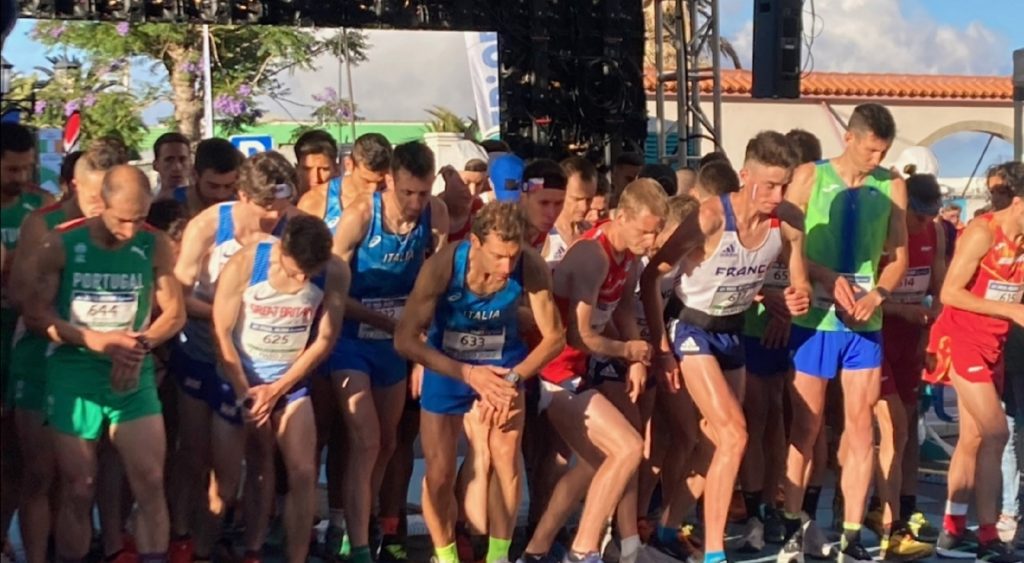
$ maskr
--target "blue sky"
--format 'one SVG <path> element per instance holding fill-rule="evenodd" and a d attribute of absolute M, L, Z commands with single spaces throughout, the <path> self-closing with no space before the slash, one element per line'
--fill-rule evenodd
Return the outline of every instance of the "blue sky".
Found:
<path fill-rule="evenodd" d="M 805 30 L 809 30 L 811 5 L 816 9 L 818 34 L 813 46 L 814 68 L 822 71 L 975 74 L 1010 74 L 1012 49 L 1024 46 L 1024 0 L 805 0 Z M 461 34 L 441 32 L 374 32 L 370 32 L 369 62 L 353 69 L 353 85 L 360 114 L 372 120 L 425 120 L 424 109 L 439 104 L 469 116 L 474 110 L 470 88 L 452 88 L 451 84 L 468 84 L 468 70 L 457 62 L 465 55 Z M 976 165 L 988 135 L 961 133 L 941 140 L 932 147 L 940 160 L 942 176 L 967 176 Z M 735 44 L 745 65 L 749 65 L 753 0 L 721 0 L 721 33 Z M 3 54 L 23 73 L 38 65 L 46 65 L 44 49 L 27 37 L 32 22 L 21 21 L 6 42 Z M 327 61 L 319 71 L 288 76 L 285 81 L 293 85 L 293 97 L 310 104 L 309 96 L 327 86 L 337 87 L 340 70 L 334 61 Z M 980 168 L 1010 156 L 1011 146 L 1002 140 L 994 140 Z M 276 117 L 307 115 L 308 109 L 268 101 L 263 105 Z M 145 113 L 149 122 L 169 113 L 169 104 L 160 104 Z M 143 81 L 154 80 L 137 66 L 132 80 Z M 380 92 L 404 92 L 402 97 L 380 96 Z M 447 65 L 438 65 L 438 61 L 452 61 Z"/>

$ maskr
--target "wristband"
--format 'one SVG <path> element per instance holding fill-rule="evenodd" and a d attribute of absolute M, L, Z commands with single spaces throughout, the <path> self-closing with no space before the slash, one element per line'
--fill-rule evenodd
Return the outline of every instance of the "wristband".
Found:
<path fill-rule="evenodd" d="M 135 336 L 135 339 L 140 346 L 147 352 L 150 352 L 153 348 L 153 347 L 149 340 L 143 335 Z"/>

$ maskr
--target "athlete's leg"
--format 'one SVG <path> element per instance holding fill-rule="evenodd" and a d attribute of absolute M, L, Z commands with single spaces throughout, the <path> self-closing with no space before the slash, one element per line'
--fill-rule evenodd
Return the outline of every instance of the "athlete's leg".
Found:
<path fill-rule="evenodd" d="M 172 470 L 168 484 L 168 497 L 173 537 L 179 538 L 189 535 L 193 530 L 193 524 L 199 516 L 206 513 L 208 502 L 209 472 L 211 467 L 211 420 L 212 414 L 209 407 L 205 401 L 190 396 L 179 388 L 177 393 L 178 423 L 178 440 L 171 461 Z"/>
<path fill-rule="evenodd" d="M 100 526 L 104 555 L 109 557 L 123 549 L 125 532 L 123 508 L 125 499 L 125 470 L 116 447 L 107 437 L 102 437 L 98 443 L 97 450 L 98 460 L 97 493 L 96 503 Z"/>
<path fill-rule="evenodd" d="M 874 469 L 874 440 L 872 411 L 879 398 L 880 389 L 881 367 L 875 368 L 852 370 L 843 370 L 841 378 L 844 401 L 844 427 L 840 448 L 841 483 L 844 500 L 844 522 L 859 523 L 863 521 L 866 502 Z"/>
<path fill-rule="evenodd" d="M 556 392 L 551 405 L 546 411 L 552 423 L 573 449 L 581 455 L 588 446 L 595 447 L 604 455 L 604 459 L 597 468 L 588 489 L 576 536 L 572 546 L 574 552 L 584 554 L 598 551 L 606 520 L 621 499 L 639 464 L 643 449 L 643 442 L 638 432 L 607 399 L 592 390 L 578 395 Z"/>
<path fill-rule="evenodd" d="M 637 531 L 639 503 L 639 470 L 630 479 L 616 510 L 616 522 L 620 537 L 625 538 L 633 537 L 639 535 Z M 633 428 L 643 437 L 644 432 L 639 405 L 635 404 L 630 401 L 625 383 L 617 381 L 605 381 L 598 386 L 598 391 L 615 406 Z"/>
<path fill-rule="evenodd" d="M 883 396 L 874 409 L 878 422 L 880 435 L 878 453 L 878 466 L 879 472 L 876 485 L 883 509 L 883 524 L 888 525 L 910 515 L 900 514 L 899 498 L 903 473 L 900 463 L 904 460 L 904 450 L 907 438 L 907 423 L 903 404 L 896 393 Z"/>
<path fill-rule="evenodd" d="M 58 557 L 66 559 L 77 559 L 85 557 L 89 549 L 92 533 L 91 511 L 95 493 L 95 480 L 97 471 L 96 440 L 86 440 L 73 435 L 53 431 L 51 434 L 59 473 L 61 501 L 55 531 L 55 539 Z"/>
<path fill-rule="evenodd" d="M 21 498 L 20 469 L 20 453 L 17 443 L 13 440 L 0 440 L 0 525 L 3 531 L 0 535 L 0 541 L 5 540 L 14 514 L 18 507 Z M 16 434 L 15 422 L 12 414 L 4 411 L 0 416 L 0 430 L 3 436 L 12 436 Z"/>
<path fill-rule="evenodd" d="M 455 497 L 456 449 L 459 435 L 462 429 L 462 416 L 437 414 L 422 409 L 420 423 L 420 436 L 425 464 L 425 473 L 423 485 L 423 515 L 435 549 L 445 548 L 455 543 L 455 531 L 454 527 L 457 516 L 457 505 Z"/>
<path fill-rule="evenodd" d="M 110 430 L 111 441 L 121 455 L 126 477 L 139 508 L 135 535 L 140 554 L 166 553 L 168 547 L 169 527 L 166 499 L 164 492 L 164 461 L 166 453 L 166 445 L 162 415 L 153 415 L 111 425 Z"/>
<path fill-rule="evenodd" d="M 768 397 L 767 411 L 765 421 L 765 429 L 763 437 L 764 461 L 765 465 L 762 488 L 763 493 L 762 501 L 770 507 L 774 507 L 776 497 L 785 472 L 786 452 L 786 444 L 785 431 L 783 420 L 783 398 L 786 388 L 786 378 L 784 374 L 762 380 L 763 386 L 761 391 Z M 752 390 L 748 387 L 745 394 L 745 398 L 751 394 Z M 748 377 L 747 382 L 748 386 L 752 378 Z"/>
<path fill-rule="evenodd" d="M 211 427 L 211 432 L 206 438 L 212 445 L 212 475 L 207 490 L 208 498 L 204 500 L 202 514 L 203 525 L 196 527 L 195 552 L 198 557 L 209 557 L 211 550 L 220 537 L 224 517 L 229 510 L 236 506 L 241 477 L 242 463 L 247 439 L 246 430 L 243 425 L 227 420 L 219 415 L 214 415 Z M 182 428 L 184 433 L 185 424 Z"/>
<path fill-rule="evenodd" d="M 311 377 L 310 397 L 315 419 L 317 440 L 316 449 L 316 461 L 318 468 L 325 459 L 327 486 L 328 508 L 332 516 L 343 510 L 342 488 L 343 456 L 342 451 L 344 430 L 340 423 L 340 415 L 337 411 L 338 404 L 329 377 L 316 374 Z M 340 526 L 344 523 L 331 521 L 332 526 Z"/>
<path fill-rule="evenodd" d="M 376 499 L 381 488 L 386 470 L 392 456 L 397 446 L 397 439 L 398 427 L 404 411 L 407 394 L 407 381 L 404 377 L 400 382 L 384 387 L 376 387 L 371 390 L 378 418 L 378 422 L 380 430 L 379 451 L 372 473 L 372 499 Z"/>
<path fill-rule="evenodd" d="M 747 501 L 747 517 L 751 518 L 757 516 L 751 501 L 760 503 L 768 469 L 766 462 L 766 456 L 769 452 L 765 437 L 770 430 L 768 418 L 773 389 L 770 384 L 776 379 L 749 374 L 746 381 L 747 388 L 743 401 L 743 409 L 748 428 L 748 444 L 740 470 L 739 479 L 744 496 Z"/>
<path fill-rule="evenodd" d="M 24 471 L 21 487 L 22 498 L 19 509 L 19 522 L 27 562 L 32 563 L 41 563 L 46 560 L 47 546 L 50 534 L 52 510 L 51 503 L 54 492 L 54 475 L 56 468 L 51 433 L 46 427 L 43 413 L 25 409 L 15 408 L 14 417 L 17 428 L 17 438 L 21 451 L 21 457 L 24 461 Z"/>
<path fill-rule="evenodd" d="M 687 479 L 699 463 L 698 449 L 702 439 L 699 414 L 686 386 L 675 392 L 664 390 L 658 394 L 659 410 L 666 414 L 665 419 L 669 424 L 667 431 L 671 437 L 671 449 L 667 456 L 662 484 L 665 509 L 662 513 L 660 526 L 675 529 L 680 525 L 695 501 L 687 484 Z"/>
<path fill-rule="evenodd" d="M 968 504 L 973 484 L 975 507 L 979 523 L 983 525 L 993 525 L 997 520 L 999 515 L 1001 456 L 1008 437 L 1006 418 L 1000 406 L 1000 396 L 994 384 L 971 382 L 962 378 L 951 369 L 951 376 L 956 392 L 961 415 L 961 431 L 951 463 L 949 477 L 949 500 L 954 503 Z"/>
<path fill-rule="evenodd" d="M 304 397 L 288 404 L 281 414 L 275 414 L 277 435 L 277 443 L 287 469 L 288 492 L 285 498 L 284 515 L 284 524 L 287 541 L 287 558 L 290 563 L 306 562 L 309 549 L 309 529 L 315 513 L 315 492 L 317 473 L 314 450 L 316 445 L 315 422 L 311 400 Z"/>
<path fill-rule="evenodd" d="M 511 542 L 514 533 L 521 494 L 522 480 L 522 467 L 519 460 L 519 455 L 524 424 L 524 412 L 525 402 L 522 392 L 517 397 L 510 413 L 510 419 L 503 426 L 491 428 L 488 437 L 487 447 L 493 472 L 489 481 L 488 524 L 487 534 L 492 538 Z M 465 418 L 469 421 L 476 413 L 470 412 Z"/>
<path fill-rule="evenodd" d="M 920 458 L 920 449 L 918 421 L 919 417 L 917 401 L 903 403 L 904 415 L 907 425 L 907 438 L 901 465 L 902 471 L 900 495 L 904 497 L 916 497 L 918 486 L 918 474 Z M 901 518 L 909 518 L 912 514 L 901 514 Z"/>
<path fill-rule="evenodd" d="M 334 371 L 331 375 L 335 392 L 343 418 L 349 449 L 344 472 L 344 503 L 348 533 L 353 547 L 368 546 L 369 523 L 373 497 L 373 480 L 381 451 L 382 437 L 380 418 L 369 375 L 351 370 Z M 404 389 L 396 384 L 396 390 L 404 393 Z M 400 413 L 389 413 L 397 417 Z"/>
<path fill-rule="evenodd" d="M 709 552 L 724 552 L 724 534 L 736 478 L 746 445 L 748 436 L 741 404 L 742 396 L 743 369 L 723 373 L 715 357 L 710 355 L 685 355 L 681 361 L 681 369 L 695 403 L 708 423 L 709 435 L 715 446 L 715 451 L 708 471 L 704 507 L 705 533 L 705 550 Z"/>
<path fill-rule="evenodd" d="M 667 500 L 664 481 L 666 475 L 665 471 L 668 459 L 668 450 L 673 447 L 670 443 L 670 437 L 667 431 L 667 421 L 665 415 L 660 409 L 656 408 L 659 404 L 656 390 L 643 394 L 642 399 L 649 399 L 651 404 L 651 416 L 646 420 L 644 437 L 645 446 L 646 472 L 643 465 L 641 466 L 638 490 L 639 504 L 638 508 L 642 518 L 657 513 L 659 509 L 663 507 Z M 662 489 L 662 507 L 652 507 L 654 493 L 660 483 Z"/>
<path fill-rule="evenodd" d="M 242 496 L 245 527 L 243 542 L 246 553 L 255 554 L 260 552 L 265 541 L 267 530 L 273 510 L 275 497 L 276 472 L 275 453 L 276 439 L 274 425 L 268 421 L 259 426 L 246 422 L 246 431 L 249 437 L 246 441 L 245 460 L 246 473 Z M 303 536 L 304 541 L 308 541 L 308 536 Z M 311 519 L 306 521 L 311 524 Z"/>
<path fill-rule="evenodd" d="M 485 535 L 488 531 L 488 520 L 492 459 L 489 445 L 492 429 L 489 423 L 480 420 L 481 405 L 476 401 L 472 410 L 463 417 L 463 426 L 467 445 L 466 454 L 457 472 L 455 493 L 459 503 L 459 521 L 467 524 L 470 535 Z"/>
<path fill-rule="evenodd" d="M 386 471 L 380 494 L 380 512 L 379 517 L 385 546 L 392 544 L 401 544 L 402 536 L 401 523 L 406 511 L 408 492 L 415 462 L 414 444 L 419 434 L 419 410 L 406 407 L 403 411 L 398 430 L 397 446 Z"/>
<path fill-rule="evenodd" d="M 815 443 L 819 438 L 828 380 L 797 371 L 794 377 L 790 391 L 792 416 L 784 485 L 785 496 L 784 509 L 789 515 L 801 512 L 804 492 L 807 485 L 809 464 L 813 458 Z"/>

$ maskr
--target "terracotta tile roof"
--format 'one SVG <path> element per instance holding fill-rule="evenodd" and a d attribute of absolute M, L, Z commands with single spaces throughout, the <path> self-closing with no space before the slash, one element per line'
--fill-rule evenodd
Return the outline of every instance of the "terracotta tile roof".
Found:
<path fill-rule="evenodd" d="M 983 101 L 1012 100 L 1013 87 L 1009 76 L 914 75 L 908 74 L 836 73 L 815 71 L 801 79 L 801 95 L 811 97 L 854 98 L 884 98 L 964 100 Z M 746 70 L 724 69 L 722 73 L 722 95 L 749 95 L 751 88 L 751 72 Z M 653 68 L 646 68 L 644 79 L 645 88 L 649 93 L 654 91 L 656 75 Z M 710 94 L 712 89 L 711 81 L 701 81 L 701 92 Z M 668 82 L 666 86 L 666 92 L 676 92 L 676 82 Z"/>

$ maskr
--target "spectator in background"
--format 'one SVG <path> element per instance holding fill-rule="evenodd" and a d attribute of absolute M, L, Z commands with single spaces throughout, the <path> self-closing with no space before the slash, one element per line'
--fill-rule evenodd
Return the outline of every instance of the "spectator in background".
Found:
<path fill-rule="evenodd" d="M 625 152 L 618 155 L 615 159 L 611 168 L 610 177 L 613 199 L 617 199 L 617 195 L 621 193 L 625 186 L 637 178 L 644 164 L 643 156 L 634 152 Z"/>
<path fill-rule="evenodd" d="M 189 183 L 192 171 L 192 155 L 191 148 L 188 138 L 177 132 L 168 132 L 159 136 L 153 146 L 153 170 L 159 174 L 156 188 L 157 200 L 174 199 L 176 190 L 185 188 Z"/>
<path fill-rule="evenodd" d="M 609 194 L 611 190 L 611 185 L 606 176 L 602 174 L 598 174 L 597 188 L 594 196 L 591 201 L 586 217 L 586 221 L 592 225 L 609 218 Z"/>
<path fill-rule="evenodd" d="M 797 151 L 802 163 L 811 162 L 817 162 L 823 158 L 820 140 L 813 134 L 803 129 L 795 128 L 787 132 L 785 136 Z"/>
<path fill-rule="evenodd" d="M 951 203 L 942 209 L 941 215 L 942 219 L 952 224 L 958 233 L 966 226 L 961 222 L 961 217 L 963 210 L 959 204 Z"/>
<path fill-rule="evenodd" d="M 678 194 L 678 186 L 676 174 L 669 165 L 657 163 L 644 165 L 639 174 L 639 178 L 650 178 L 656 180 L 669 197 Z"/>
<path fill-rule="evenodd" d="M 462 180 L 469 189 L 471 194 L 480 199 L 481 203 L 486 203 L 494 200 L 494 194 L 492 189 L 488 180 L 488 163 L 481 159 L 472 159 L 467 161 L 463 169 L 459 174 Z"/>
<path fill-rule="evenodd" d="M 339 175 L 338 148 L 335 140 L 328 132 L 321 130 L 310 130 L 299 137 L 294 147 L 296 163 L 298 198 L 312 190 L 320 191 L 326 198 L 328 184 L 331 179 Z"/>

